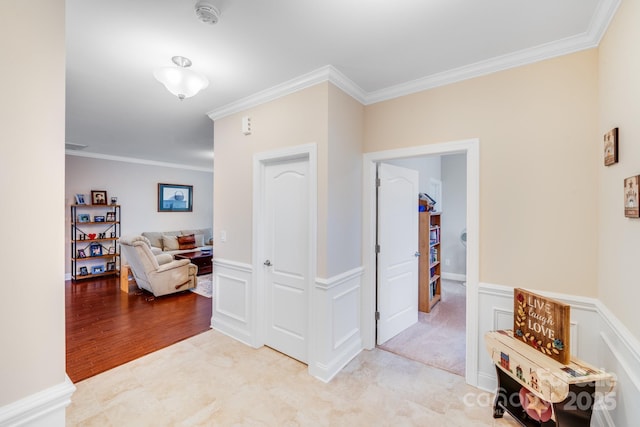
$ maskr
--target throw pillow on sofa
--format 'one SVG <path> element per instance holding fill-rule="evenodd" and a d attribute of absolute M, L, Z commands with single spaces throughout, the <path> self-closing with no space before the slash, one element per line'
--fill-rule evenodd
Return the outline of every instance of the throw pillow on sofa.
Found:
<path fill-rule="evenodd" d="M 196 248 L 195 237 L 193 234 L 189 234 L 191 235 L 181 236 L 177 236 L 178 245 L 180 250 L 194 249 Z"/>
<path fill-rule="evenodd" d="M 167 235 L 163 235 L 162 238 L 163 246 L 163 250 L 167 251 L 172 250 L 178 250 L 179 248 L 179 244 L 177 238 L 179 236 Z"/>

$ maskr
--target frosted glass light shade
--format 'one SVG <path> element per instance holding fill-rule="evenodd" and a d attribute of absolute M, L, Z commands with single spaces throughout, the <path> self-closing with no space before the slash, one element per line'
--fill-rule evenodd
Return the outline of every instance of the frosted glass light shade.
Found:
<path fill-rule="evenodd" d="M 207 78 L 201 74 L 197 72 L 184 67 L 177 66 L 175 67 L 166 67 L 160 68 L 154 71 L 154 77 L 160 82 L 173 94 L 182 99 L 191 97 L 195 95 L 201 90 L 207 87 L 209 83 Z"/>

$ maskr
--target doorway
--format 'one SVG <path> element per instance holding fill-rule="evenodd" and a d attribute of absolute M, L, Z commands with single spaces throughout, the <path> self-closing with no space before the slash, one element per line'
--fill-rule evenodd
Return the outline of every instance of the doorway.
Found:
<path fill-rule="evenodd" d="M 253 262 L 257 280 L 256 295 L 257 306 L 254 326 L 257 339 L 256 346 L 266 345 L 304 363 L 309 363 L 310 353 L 310 296 L 316 268 L 316 159 L 315 144 L 301 146 L 254 155 L 254 189 L 253 212 L 255 236 Z"/>
<path fill-rule="evenodd" d="M 371 349 L 375 348 L 376 324 L 375 318 L 376 306 L 376 277 L 375 273 L 376 259 L 375 247 L 376 225 L 376 164 L 381 161 L 430 155 L 461 154 L 466 155 L 466 216 L 467 220 L 466 275 L 466 302 L 465 379 L 469 385 L 478 385 L 477 368 L 479 343 L 477 318 L 478 306 L 477 290 L 479 277 L 479 139 L 457 141 L 364 154 L 363 175 L 364 190 L 363 199 L 363 235 L 364 273 L 362 291 L 362 307 L 361 318 L 363 342 L 364 348 Z"/>

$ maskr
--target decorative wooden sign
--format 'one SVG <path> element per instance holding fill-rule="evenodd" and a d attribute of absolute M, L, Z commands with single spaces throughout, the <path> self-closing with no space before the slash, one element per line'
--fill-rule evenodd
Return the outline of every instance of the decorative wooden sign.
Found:
<path fill-rule="evenodd" d="M 625 217 L 634 218 L 639 218 L 640 216 L 639 192 L 640 182 L 640 176 L 632 176 L 624 180 Z"/>
<path fill-rule="evenodd" d="M 618 163 L 618 128 L 614 128 L 608 132 L 604 135 L 604 165 L 609 166 Z"/>
<path fill-rule="evenodd" d="M 544 354 L 563 364 L 569 364 L 570 360 L 570 306 L 549 298 L 544 297 L 516 287 L 514 291 L 514 338 L 520 339 L 532 347 Z"/>

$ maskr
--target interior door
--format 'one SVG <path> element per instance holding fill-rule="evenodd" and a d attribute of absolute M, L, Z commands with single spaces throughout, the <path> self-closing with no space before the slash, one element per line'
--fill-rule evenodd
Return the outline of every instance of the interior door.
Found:
<path fill-rule="evenodd" d="M 418 244 L 418 211 L 419 175 L 417 171 L 387 164 L 378 164 L 379 185 L 378 190 L 378 215 L 377 234 L 379 249 L 377 257 L 377 309 L 378 313 L 377 330 L 377 344 L 382 344 L 418 321 Z"/>
<path fill-rule="evenodd" d="M 265 243 L 264 253 L 265 283 L 265 315 L 266 327 L 265 344 L 306 364 L 307 358 L 308 269 L 309 213 L 308 203 L 309 161 L 305 158 L 272 163 L 265 165 L 265 195 L 264 229 Z"/>

